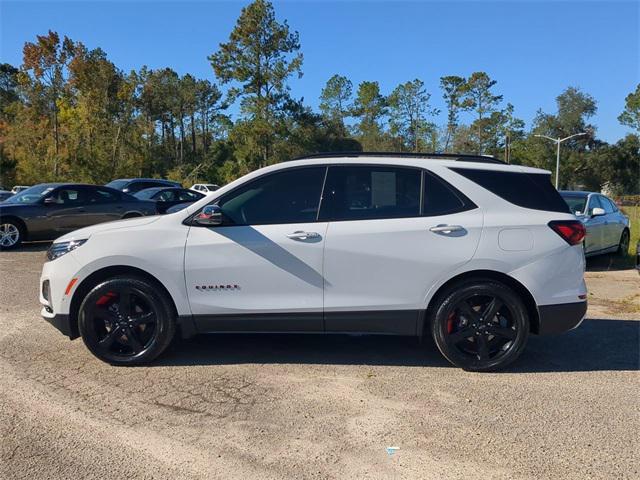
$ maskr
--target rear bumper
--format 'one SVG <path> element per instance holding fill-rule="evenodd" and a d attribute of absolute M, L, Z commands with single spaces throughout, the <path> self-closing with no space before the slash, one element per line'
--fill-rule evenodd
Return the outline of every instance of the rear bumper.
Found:
<path fill-rule="evenodd" d="M 539 318 L 539 328 L 537 333 L 541 335 L 550 335 L 563 333 L 579 326 L 585 317 L 587 309 L 587 301 L 582 302 L 568 303 L 538 306 Z"/>
<path fill-rule="evenodd" d="M 71 327 L 69 315 L 65 314 L 53 314 L 44 307 L 42 310 L 41 314 L 44 319 L 58 330 L 63 334 L 73 340 L 73 339 L 77 338 L 77 334 L 73 330 Z"/>

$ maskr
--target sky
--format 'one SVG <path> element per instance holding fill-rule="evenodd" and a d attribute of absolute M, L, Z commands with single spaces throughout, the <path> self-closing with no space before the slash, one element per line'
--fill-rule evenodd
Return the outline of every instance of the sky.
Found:
<path fill-rule="evenodd" d="M 387 94 L 400 83 L 418 78 L 424 81 L 433 106 L 445 111 L 438 80 L 445 75 L 469 76 L 473 71 L 485 71 L 498 82 L 494 90 L 515 106 L 515 114 L 526 121 L 527 129 L 539 108 L 550 114 L 556 111 L 555 97 L 569 86 L 577 86 L 597 99 L 598 113 L 591 121 L 597 126 L 597 136 L 612 143 L 631 131 L 618 123 L 617 117 L 624 108 L 624 99 L 640 82 L 640 1 L 426 1 L 388 1 L 274 1 L 277 18 L 299 32 L 304 60 L 302 78 L 290 80 L 292 95 L 317 109 L 319 93 L 329 77 L 336 73 L 347 76 L 355 85 L 364 80 L 379 80 L 383 94 Z M 213 71 L 207 59 L 229 35 L 246 1 L 48 1 L 44 2 L 0 0 L 0 61 L 21 65 L 23 45 L 51 29 L 93 48 L 100 47 L 117 66 L 126 71 L 146 65 L 151 68 L 171 67 L 179 73 L 214 80 Z M 444 111 L 435 121 L 445 123 Z"/>

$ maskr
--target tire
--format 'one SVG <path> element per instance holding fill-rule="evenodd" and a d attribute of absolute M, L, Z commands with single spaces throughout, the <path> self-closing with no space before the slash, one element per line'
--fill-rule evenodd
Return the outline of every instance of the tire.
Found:
<path fill-rule="evenodd" d="M 622 233 L 618 246 L 617 255 L 621 256 L 625 256 L 629 253 L 630 234 L 629 230 L 625 229 Z"/>
<path fill-rule="evenodd" d="M 468 371 L 494 371 L 502 369 L 517 359 L 525 348 L 529 332 L 529 318 L 526 307 L 519 295 L 507 286 L 495 280 L 478 278 L 466 281 L 453 286 L 440 295 L 430 317 L 430 329 L 436 345 L 445 358 L 454 365 Z M 491 315 L 489 321 L 484 318 Z"/>
<path fill-rule="evenodd" d="M 157 286 L 145 279 L 128 276 L 121 276 L 109 279 L 94 287 L 84 298 L 79 310 L 79 332 L 87 348 L 98 358 L 113 365 L 138 365 L 151 362 L 164 352 L 174 337 L 176 329 L 175 312 L 171 303 L 159 290 Z"/>
<path fill-rule="evenodd" d="M 20 223 L 11 219 L 0 220 L 0 250 L 9 250 L 18 248 L 21 244 L 25 235 L 24 229 Z"/>

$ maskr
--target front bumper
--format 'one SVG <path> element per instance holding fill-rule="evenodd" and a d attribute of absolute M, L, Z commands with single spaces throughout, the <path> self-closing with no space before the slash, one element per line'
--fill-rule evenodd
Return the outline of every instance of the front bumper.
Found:
<path fill-rule="evenodd" d="M 578 327 L 584 319 L 587 311 L 587 301 L 578 302 L 538 306 L 539 318 L 539 323 L 538 334 L 543 335 L 550 335 L 563 333 Z"/>
<path fill-rule="evenodd" d="M 71 328 L 70 320 L 69 315 L 65 314 L 55 314 L 47 309 L 47 307 L 43 307 L 41 314 L 44 319 L 58 330 L 63 334 L 68 337 L 72 340 L 78 337 L 77 333 Z"/>

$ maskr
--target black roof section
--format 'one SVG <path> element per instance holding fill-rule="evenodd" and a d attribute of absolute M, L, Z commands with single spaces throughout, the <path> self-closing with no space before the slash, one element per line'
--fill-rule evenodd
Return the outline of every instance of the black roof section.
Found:
<path fill-rule="evenodd" d="M 500 164 L 506 164 L 506 163 L 493 157 L 482 155 L 443 153 L 422 153 L 400 152 L 370 152 L 346 151 L 344 152 L 336 152 L 314 153 L 294 158 L 291 160 L 316 159 L 322 158 L 363 157 L 376 157 L 413 158 L 436 159 L 446 159 L 455 161 L 472 162 Z"/>

